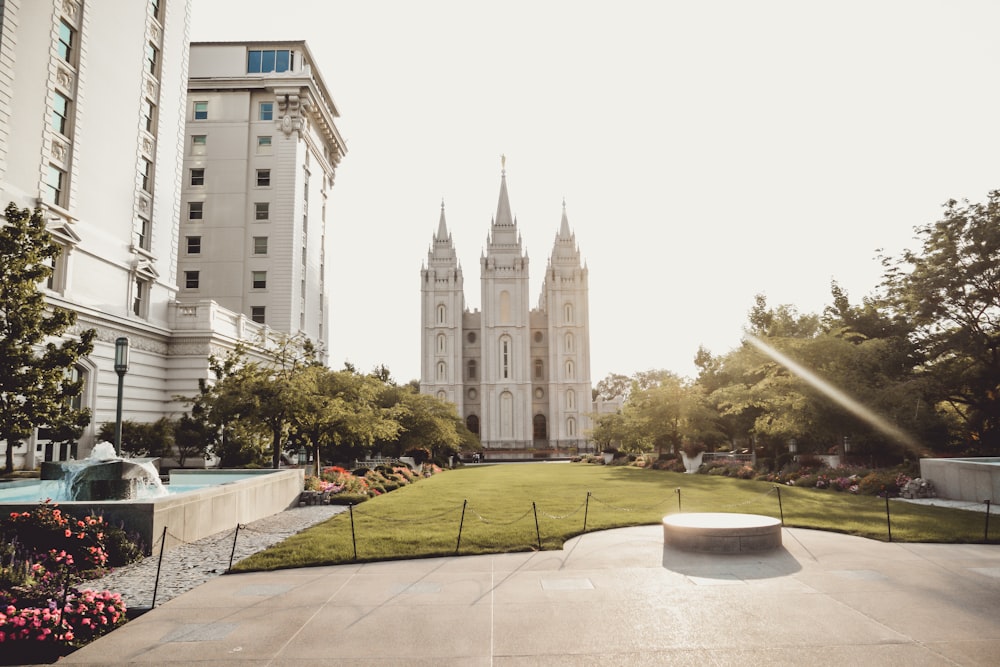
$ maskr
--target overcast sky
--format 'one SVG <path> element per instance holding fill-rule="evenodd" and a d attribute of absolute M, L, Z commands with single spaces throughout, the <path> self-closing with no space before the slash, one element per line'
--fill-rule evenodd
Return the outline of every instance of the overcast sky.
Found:
<path fill-rule="evenodd" d="M 937 220 L 948 198 L 980 201 L 1000 185 L 1000 91 L 998 85 L 1000 2 L 963 0 L 565 1 L 194 0 L 193 41 L 305 39 L 341 112 L 338 126 L 349 145 L 328 205 L 332 367 L 349 361 L 364 371 L 385 363 L 400 383 L 420 376 L 420 270 L 439 220 L 441 199 L 464 272 L 467 307 L 480 307 L 479 260 L 498 201 L 501 154 L 505 154 L 510 202 L 530 259 L 533 303 L 559 225 L 563 201 L 590 274 L 592 380 L 656 368 L 694 377 L 693 358 L 700 344 L 719 355 L 737 347 L 756 293 L 764 293 L 771 305 L 792 304 L 801 312 L 822 312 L 835 279 L 856 302 L 876 289 L 882 270 L 877 256 L 916 247 L 914 227 Z"/>

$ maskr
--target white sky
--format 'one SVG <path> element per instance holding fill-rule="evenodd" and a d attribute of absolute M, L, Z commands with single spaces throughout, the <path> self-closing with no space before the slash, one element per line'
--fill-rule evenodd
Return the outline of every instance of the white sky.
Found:
<path fill-rule="evenodd" d="M 1000 3 L 990 0 L 716 0 L 658 1 L 432 0 L 193 0 L 192 41 L 306 39 L 342 115 L 338 124 L 350 150 L 339 167 L 328 211 L 331 282 L 331 366 L 348 360 L 364 372 L 384 362 L 401 384 L 420 375 L 420 270 L 438 223 L 441 199 L 465 275 L 467 307 L 479 307 L 479 260 L 498 201 L 501 153 L 505 154 L 510 201 L 531 261 L 531 294 L 535 302 L 560 219 L 562 199 L 590 274 L 592 379 L 662 367 L 691 377 L 699 344 L 720 355 L 737 346 L 756 293 L 765 293 L 770 305 L 793 304 L 802 312 L 822 312 L 834 279 L 857 301 L 874 290 L 883 272 L 876 256 L 915 247 L 913 227 L 935 221 L 948 198 L 981 201 L 1000 184 L 1000 90 L 998 86 Z"/>

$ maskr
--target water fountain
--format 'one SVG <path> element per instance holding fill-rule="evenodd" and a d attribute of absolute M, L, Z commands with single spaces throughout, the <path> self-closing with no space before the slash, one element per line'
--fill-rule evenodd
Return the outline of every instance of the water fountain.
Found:
<path fill-rule="evenodd" d="M 132 459 L 117 456 L 113 443 L 99 442 L 86 459 L 78 461 L 44 462 L 41 467 L 40 479 L 44 482 L 58 482 L 47 487 L 53 500 L 93 501 L 144 499 L 165 496 L 168 492 L 161 482 L 157 467 L 158 459 Z"/>
<path fill-rule="evenodd" d="M 171 470 L 168 484 L 162 485 L 155 459 L 129 459 L 115 455 L 113 444 L 98 443 L 87 460 L 43 463 L 40 479 L 0 482 L 0 512 L 28 511 L 41 502 L 56 502 L 73 516 L 99 515 L 138 536 L 148 555 L 152 546 L 165 537 L 167 549 L 183 542 L 190 542 L 281 511 L 297 504 L 303 485 L 304 471 L 300 469 L 214 470 Z"/>

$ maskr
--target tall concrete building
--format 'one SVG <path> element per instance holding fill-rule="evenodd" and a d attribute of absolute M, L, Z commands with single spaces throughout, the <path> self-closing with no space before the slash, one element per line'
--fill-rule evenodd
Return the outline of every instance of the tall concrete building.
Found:
<path fill-rule="evenodd" d="M 333 185 L 336 168 L 347 148 L 334 123 L 339 113 L 305 42 L 193 43 L 191 47 L 185 136 L 178 267 L 181 299 L 209 299 L 274 330 L 307 336 L 325 354 L 327 338 L 328 291 L 324 250 L 327 231 L 327 197 Z"/>
<path fill-rule="evenodd" d="M 323 341 L 322 201 L 340 153 L 323 152 L 341 144 L 332 125 L 333 107 L 303 43 L 287 46 L 296 56 L 272 91 L 273 120 L 258 124 L 240 116 L 263 108 L 265 91 L 225 94 L 226 89 L 246 87 L 246 79 L 276 77 L 245 46 L 205 47 L 190 62 L 200 92 L 188 101 L 191 0 L 1 0 L 0 17 L 0 210 L 10 201 L 23 208 L 40 207 L 61 250 L 52 279 L 42 286 L 49 304 L 77 312 L 77 330 L 96 329 L 94 352 L 70 370 L 85 380 L 79 404 L 92 410 L 93 420 L 76 447 L 53 447 L 43 428 L 13 450 L 16 466 L 34 468 L 39 461 L 87 456 L 102 424 L 115 421 L 119 379 L 113 368 L 115 340 L 129 339 L 130 367 L 124 378 L 123 417 L 142 423 L 184 411 L 176 396 L 195 394 L 198 379 L 208 377 L 208 355 L 222 355 L 240 341 L 267 346 L 281 332 L 306 334 Z M 196 246 L 191 204 L 203 201 L 202 244 L 214 262 L 203 269 L 192 264 Z M 282 228 L 283 232 L 248 233 L 246 207 L 253 213 L 257 203 L 267 203 L 275 219 L 256 221 L 254 229 Z M 267 265 L 255 264 L 256 236 L 265 237 Z M 205 288 L 191 286 L 189 272 L 205 270 Z M 213 139 L 196 159 L 194 134 Z M 255 180 L 269 167 L 276 178 L 270 189 Z M 274 140 L 266 164 L 259 138 L 270 134 Z M 185 131 L 186 122 L 203 123 L 204 132 Z M 255 286 L 259 271 L 265 274 L 266 286 Z M 197 186 L 196 169 L 203 169 L 203 186 Z M 217 57 L 225 62 L 217 69 L 208 61 Z M 214 83 L 205 83 L 208 72 L 218 75 Z M 266 309 L 262 318 L 255 317 L 258 304 Z M 211 145 L 229 148 L 208 154 Z M 203 102 L 210 117 L 200 118 Z M 273 131 L 256 131 L 268 123 Z"/>
<path fill-rule="evenodd" d="M 529 260 L 510 206 L 505 172 L 502 173 L 497 213 L 492 221 L 486 247 L 480 261 L 482 310 L 468 311 L 464 304 L 464 277 L 446 222 L 443 204 L 438 226 L 421 273 L 422 335 L 421 391 L 454 403 L 470 430 L 479 436 L 488 458 L 546 458 L 589 449 L 591 400 L 588 274 L 564 209 L 547 264 L 537 308 L 531 308 L 529 298 Z"/>

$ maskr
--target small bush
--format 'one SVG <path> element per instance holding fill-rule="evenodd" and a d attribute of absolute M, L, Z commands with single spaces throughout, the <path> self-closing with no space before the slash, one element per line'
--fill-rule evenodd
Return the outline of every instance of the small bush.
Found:
<path fill-rule="evenodd" d="M 404 455 L 413 458 L 416 464 L 420 465 L 430 460 L 431 460 L 432 455 L 430 450 L 424 447 L 413 447 L 408 449 L 407 449 Z"/>
<path fill-rule="evenodd" d="M 898 474 L 893 471 L 873 471 L 862 478 L 858 483 L 859 493 L 863 495 L 873 495 L 881 497 L 897 497 L 899 493 Z"/>

